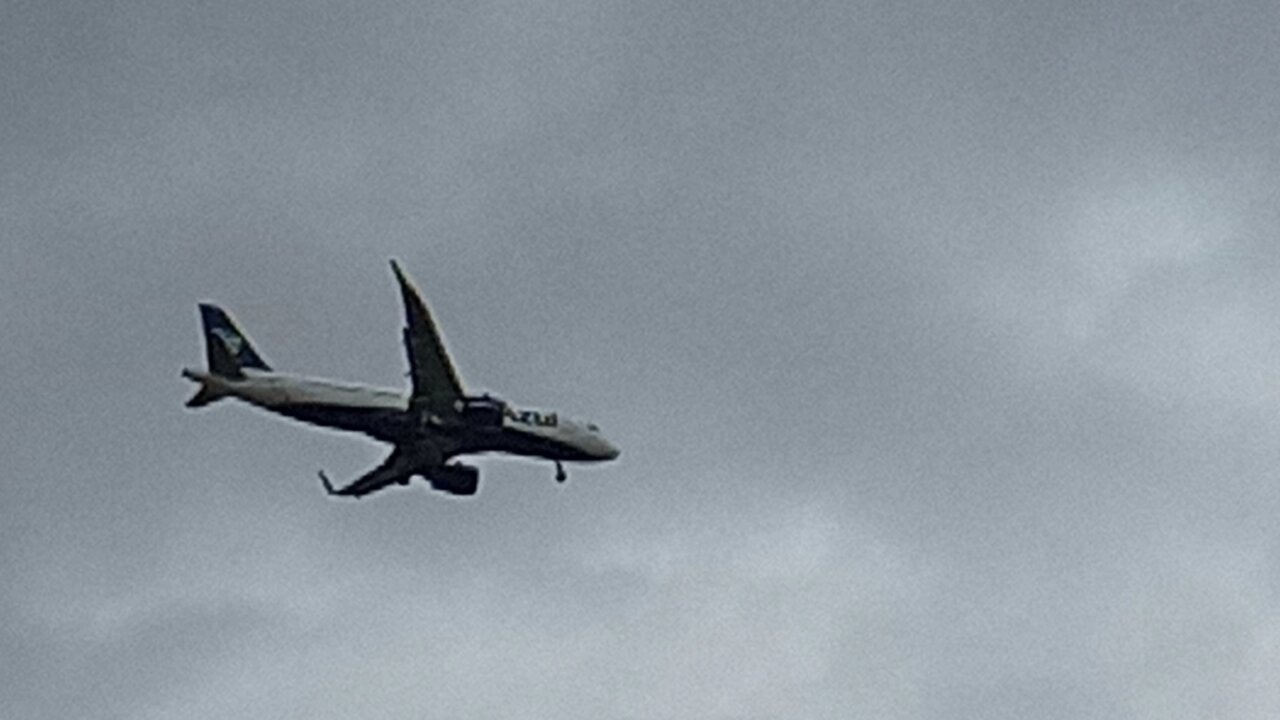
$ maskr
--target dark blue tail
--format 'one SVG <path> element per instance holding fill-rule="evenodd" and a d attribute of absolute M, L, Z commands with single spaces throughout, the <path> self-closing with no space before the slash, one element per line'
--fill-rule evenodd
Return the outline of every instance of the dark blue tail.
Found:
<path fill-rule="evenodd" d="M 208 365 L 210 372 L 226 377 L 239 377 L 243 375 L 242 368 L 250 368 L 269 372 L 271 368 L 256 351 L 247 337 L 236 325 L 226 311 L 214 305 L 201 303 L 199 307 L 205 336 Z"/>

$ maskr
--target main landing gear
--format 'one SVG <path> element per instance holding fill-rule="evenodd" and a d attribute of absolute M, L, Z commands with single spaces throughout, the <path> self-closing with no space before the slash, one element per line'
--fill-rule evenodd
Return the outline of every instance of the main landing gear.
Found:
<path fill-rule="evenodd" d="M 555 461 L 556 471 L 555 480 L 559 483 L 564 483 L 567 479 L 567 474 L 560 461 Z"/>

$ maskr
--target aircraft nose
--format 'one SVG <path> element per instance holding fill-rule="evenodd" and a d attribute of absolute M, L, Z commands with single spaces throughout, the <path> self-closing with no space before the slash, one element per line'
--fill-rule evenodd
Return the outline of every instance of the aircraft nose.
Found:
<path fill-rule="evenodd" d="M 603 441 L 604 446 L 602 455 L 605 460 L 614 460 L 618 458 L 620 454 L 620 448 L 607 441 Z"/>

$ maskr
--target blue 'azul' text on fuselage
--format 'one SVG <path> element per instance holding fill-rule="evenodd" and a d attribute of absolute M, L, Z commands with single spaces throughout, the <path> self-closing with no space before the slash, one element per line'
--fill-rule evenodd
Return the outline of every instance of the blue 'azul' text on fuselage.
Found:
<path fill-rule="evenodd" d="M 541 427 L 556 427 L 558 424 L 558 417 L 556 413 L 541 413 L 537 411 L 527 410 L 518 411 L 508 407 L 504 409 L 504 415 L 514 422 Z"/>

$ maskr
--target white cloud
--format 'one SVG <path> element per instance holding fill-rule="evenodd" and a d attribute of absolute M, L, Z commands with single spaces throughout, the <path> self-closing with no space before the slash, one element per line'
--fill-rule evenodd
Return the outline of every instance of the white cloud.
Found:
<path fill-rule="evenodd" d="M 1254 550 L 1242 552 L 1241 545 L 1173 538 L 1141 553 L 1147 562 L 1132 568 L 1129 588 L 1112 602 L 1110 616 L 1097 636 L 1099 661 L 1122 689 L 1134 718 L 1230 717 L 1244 719 L 1274 718 L 1280 711 L 1280 686 L 1275 683 L 1275 668 L 1280 659 L 1280 611 L 1277 607 L 1274 585 L 1275 570 L 1265 552 Z"/>
<path fill-rule="evenodd" d="M 892 657 L 901 653 L 884 631 L 921 612 L 932 600 L 930 575 L 907 553 L 879 537 L 875 530 L 813 503 L 793 505 L 774 514 L 743 513 L 699 528 L 636 536 L 630 533 L 605 535 L 574 551 L 585 567 L 596 573 L 622 573 L 636 577 L 640 592 L 596 659 L 621 686 L 629 678 L 636 684 L 621 697 L 618 709 L 636 717 L 763 717 L 783 715 L 802 707 L 823 715 L 839 715 L 837 700 L 809 698 L 815 688 L 840 688 L 839 696 L 862 689 L 873 703 L 880 702 L 878 691 L 866 685 L 867 677 L 844 676 L 851 663 L 877 666 L 876 656 Z M 896 667 L 898 677 L 913 676 L 911 667 Z M 851 639 L 857 646 L 854 659 L 847 656 Z"/>

